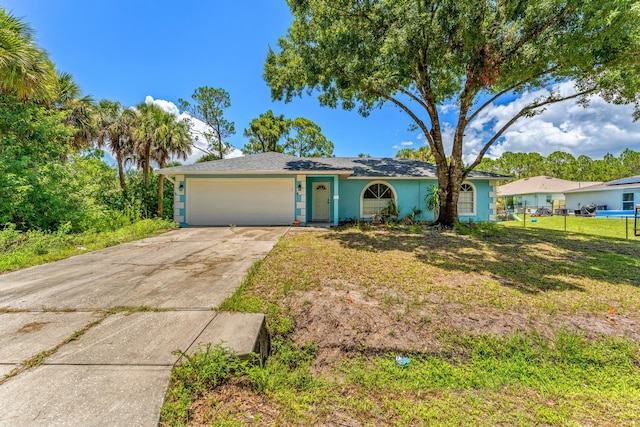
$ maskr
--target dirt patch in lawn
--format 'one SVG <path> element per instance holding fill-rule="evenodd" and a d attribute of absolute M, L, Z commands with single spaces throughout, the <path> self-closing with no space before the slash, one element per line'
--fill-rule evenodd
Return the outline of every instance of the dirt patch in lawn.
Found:
<path fill-rule="evenodd" d="M 313 342 L 319 347 L 320 361 L 354 351 L 377 353 L 400 352 L 438 353 L 441 349 L 441 337 L 449 331 L 465 334 L 493 334 L 505 336 L 518 332 L 535 332 L 550 339 L 562 329 L 581 332 L 589 337 L 612 335 L 640 340 L 640 319 L 637 315 L 640 299 L 636 274 L 640 274 L 640 263 L 632 258 L 640 255 L 640 247 L 623 242 L 607 240 L 588 241 L 560 236 L 509 232 L 480 237 L 441 232 L 420 234 L 383 230 L 366 231 L 343 230 L 322 234 L 291 233 L 265 262 L 255 290 L 266 298 L 288 306 L 295 323 L 293 338 L 296 343 Z M 268 286 L 262 279 L 276 282 Z M 608 312 L 613 305 L 615 314 Z"/>
<path fill-rule="evenodd" d="M 467 334 L 491 334 L 507 336 L 517 332 L 536 332 L 550 339 L 561 329 L 578 331 L 594 338 L 603 334 L 621 336 L 640 340 L 640 319 L 613 314 L 596 315 L 559 313 L 551 314 L 541 312 L 533 313 L 485 307 L 469 307 L 459 304 L 440 301 L 437 294 L 426 296 L 419 309 L 406 310 L 403 305 L 391 303 L 387 305 L 372 297 L 366 295 L 354 286 L 342 285 L 340 291 L 332 290 L 300 292 L 288 300 L 295 323 L 293 338 L 298 345 L 310 342 L 315 343 L 319 349 L 318 366 L 351 352 L 378 353 L 420 353 L 437 354 L 441 352 L 441 339 L 449 330 Z M 396 295 L 397 301 L 402 301 L 404 296 Z"/>

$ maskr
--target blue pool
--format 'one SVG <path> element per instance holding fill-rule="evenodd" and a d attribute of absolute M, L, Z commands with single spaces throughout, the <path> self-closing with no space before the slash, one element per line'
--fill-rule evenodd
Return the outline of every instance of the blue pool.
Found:
<path fill-rule="evenodd" d="M 610 217 L 615 218 L 634 217 L 634 210 L 597 210 L 596 213 L 596 217 Z"/>

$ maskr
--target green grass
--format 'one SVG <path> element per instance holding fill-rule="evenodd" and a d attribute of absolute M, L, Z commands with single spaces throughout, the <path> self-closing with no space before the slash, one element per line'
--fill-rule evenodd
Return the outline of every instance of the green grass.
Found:
<path fill-rule="evenodd" d="M 83 253 L 108 247 L 157 234 L 176 228 L 176 224 L 163 220 L 155 219 L 153 220 L 141 220 L 129 225 L 110 232 L 90 232 L 78 234 L 72 234 L 64 226 L 56 232 L 48 233 L 33 230 L 23 233 L 9 226 L 0 231 L 0 273 L 28 267 L 66 258 Z"/>
<path fill-rule="evenodd" d="M 167 425 L 399 425 L 634 425 L 640 412 L 640 343 L 633 339 L 600 332 L 602 326 L 636 322 L 627 333 L 634 333 L 640 310 L 640 246 L 636 242 L 537 229 L 510 228 L 484 225 L 461 225 L 456 232 L 435 232 L 417 227 L 372 228 L 348 228 L 322 233 L 305 232 L 286 235 L 263 261 L 255 265 L 240 289 L 222 305 L 229 310 L 266 312 L 273 353 L 264 366 L 246 363 L 220 382 L 201 387 L 200 373 L 193 377 L 173 375 L 160 424 Z M 467 314 L 480 320 L 504 319 L 506 325 L 529 325 L 525 330 L 514 327 L 491 333 L 476 327 Z M 215 354 L 212 364 L 237 366 L 238 362 Z M 357 346 L 339 344 L 355 333 L 359 340 Z M 606 318 L 609 305 L 614 305 L 621 318 Z M 396 365 L 395 355 L 409 356 L 409 365 Z M 408 347 L 416 340 L 423 346 L 420 351 Z M 388 327 L 388 336 L 375 334 Z"/>
<path fill-rule="evenodd" d="M 570 216 L 565 217 L 561 216 L 539 217 L 534 218 L 527 216 L 525 221 L 507 221 L 498 223 L 499 225 L 507 227 L 524 227 L 534 229 L 544 229 L 565 231 L 565 219 L 567 232 L 593 235 L 603 237 L 609 237 L 634 240 L 640 241 L 640 236 L 634 236 L 634 222 L 633 218 L 626 219 L 610 218 L 580 217 Z"/>

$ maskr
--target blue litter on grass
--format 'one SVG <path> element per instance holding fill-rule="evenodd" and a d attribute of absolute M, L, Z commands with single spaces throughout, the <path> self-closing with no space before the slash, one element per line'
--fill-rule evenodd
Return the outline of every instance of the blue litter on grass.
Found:
<path fill-rule="evenodd" d="M 537 221 L 536 217 L 535 219 L 534 217 L 531 221 L 532 223 L 536 223 Z"/>
<path fill-rule="evenodd" d="M 410 359 L 406 357 L 402 356 L 396 356 L 395 360 L 397 364 L 401 366 L 405 366 L 409 364 L 410 363 Z"/>

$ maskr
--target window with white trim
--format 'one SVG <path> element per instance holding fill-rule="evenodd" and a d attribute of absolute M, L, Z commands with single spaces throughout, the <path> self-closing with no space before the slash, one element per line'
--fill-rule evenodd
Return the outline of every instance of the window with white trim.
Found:
<path fill-rule="evenodd" d="M 458 204 L 458 215 L 475 215 L 475 193 L 474 188 L 471 184 L 467 183 L 463 183 L 461 186 L 459 195 Z"/>
<path fill-rule="evenodd" d="M 389 186 L 383 183 L 373 183 L 365 189 L 363 193 L 362 192 L 361 206 L 362 217 L 367 218 L 380 213 L 383 209 L 387 207 L 390 201 L 395 202 L 394 192 L 392 190 Z"/>
<path fill-rule="evenodd" d="M 633 210 L 634 208 L 634 193 L 623 193 L 622 196 L 622 209 L 625 210 Z"/>

